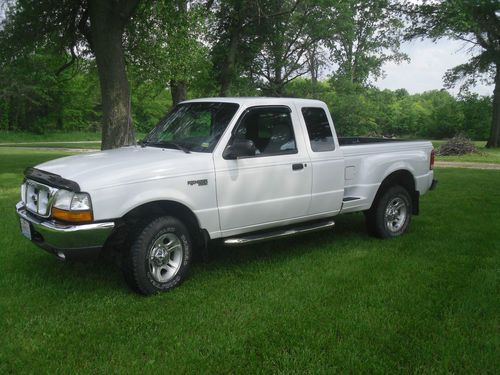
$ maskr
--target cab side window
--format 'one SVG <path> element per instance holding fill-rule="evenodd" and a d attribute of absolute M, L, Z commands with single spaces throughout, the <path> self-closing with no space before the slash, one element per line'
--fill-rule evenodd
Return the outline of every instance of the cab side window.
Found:
<path fill-rule="evenodd" d="M 296 145 L 292 122 L 289 109 L 285 107 L 259 107 L 257 108 L 252 108 L 244 114 L 233 136 L 233 142 L 238 141 L 251 140 L 254 144 L 256 148 L 256 156 L 263 156 L 293 153 L 297 153 Z"/>
<path fill-rule="evenodd" d="M 306 126 L 312 151 L 317 152 L 331 151 L 335 149 L 334 141 L 330 125 L 326 114 L 323 108 L 305 107 L 302 109 L 302 113 Z"/>

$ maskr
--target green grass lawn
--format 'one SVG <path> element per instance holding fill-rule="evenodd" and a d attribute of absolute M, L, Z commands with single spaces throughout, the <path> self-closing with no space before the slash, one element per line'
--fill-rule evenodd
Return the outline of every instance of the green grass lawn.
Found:
<path fill-rule="evenodd" d="M 11 144 L 0 144 L 0 148 L 10 148 L 14 147 L 18 148 L 41 148 L 62 149 L 64 148 L 69 149 L 94 149 L 99 150 L 101 146 L 100 142 L 98 143 L 63 143 L 65 142 L 57 143 L 48 143 L 39 142 L 35 143 L 16 143 L 15 146 Z"/>
<path fill-rule="evenodd" d="M 475 144 L 479 151 L 479 153 L 475 154 L 471 154 L 459 156 L 436 156 L 436 160 L 441 161 L 473 162 L 486 163 L 491 163 L 500 164 L 500 148 L 490 149 L 485 147 L 486 142 L 482 141 L 474 141 Z M 435 148 L 437 150 L 441 144 L 445 143 L 445 141 L 432 141 Z"/>
<path fill-rule="evenodd" d="M 62 148 L 75 148 L 100 149 L 101 133 L 99 132 L 83 132 L 71 131 L 67 132 L 59 131 L 53 131 L 43 134 L 39 134 L 24 132 L 16 132 L 0 131 L 0 147 L 7 147 L 12 146 L 12 143 L 16 143 L 17 146 L 24 147 L 39 147 Z M 136 133 L 137 139 L 141 139 L 146 135 L 143 133 Z M 87 141 L 91 141 L 93 143 L 84 143 Z M 72 142 L 83 142 L 81 143 L 70 143 Z"/>
<path fill-rule="evenodd" d="M 86 263 L 63 263 L 21 238 L 14 210 L 24 167 L 65 154 L 54 152 L 9 151 L 0 149 L 0 245 L 0 373 L 38 372 L 43 373 L 135 373 L 312 373 L 497 373 L 500 365 L 500 172 L 437 168 L 438 189 L 422 198 L 421 215 L 414 218 L 409 234 L 393 240 L 376 240 L 365 234 L 362 214 L 339 216 L 334 231 L 236 249 L 216 248 L 210 262 L 195 265 L 190 277 L 179 289 L 147 299 L 127 290 L 118 268 L 109 260 Z"/>
<path fill-rule="evenodd" d="M 101 141 L 101 132 L 89 132 L 67 131 L 53 131 L 42 134 L 38 134 L 25 132 L 0 131 L 0 143 L 11 143 L 34 142 L 57 142 L 80 141 Z"/>

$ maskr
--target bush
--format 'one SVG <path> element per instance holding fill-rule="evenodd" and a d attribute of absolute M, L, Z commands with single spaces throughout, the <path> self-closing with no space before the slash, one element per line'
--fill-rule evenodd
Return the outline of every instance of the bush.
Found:
<path fill-rule="evenodd" d="M 476 147 L 471 140 L 463 135 L 458 135 L 448 140 L 446 143 L 441 145 L 438 151 L 438 155 L 444 156 L 453 155 L 463 155 L 473 153 L 480 153 Z"/>

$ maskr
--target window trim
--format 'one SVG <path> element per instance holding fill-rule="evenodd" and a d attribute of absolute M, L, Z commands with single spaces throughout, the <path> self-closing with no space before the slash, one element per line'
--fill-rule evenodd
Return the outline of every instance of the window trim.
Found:
<path fill-rule="evenodd" d="M 231 131 L 231 136 L 223 150 L 222 155 L 223 159 L 228 160 L 232 160 L 226 158 L 225 153 L 227 149 L 233 142 L 237 130 L 241 124 L 246 115 L 253 110 L 260 109 L 284 109 L 288 111 L 290 118 L 293 136 L 294 141 L 296 146 L 294 150 L 286 150 L 282 152 L 269 154 L 260 154 L 252 156 L 243 156 L 238 158 L 237 160 L 244 159 L 252 159 L 256 158 L 278 156 L 289 155 L 293 155 L 298 154 L 297 140 L 292 115 L 292 110 L 289 106 L 285 105 L 257 105 L 255 106 L 251 106 L 245 109 L 240 115 L 238 119 L 233 127 Z"/>
<path fill-rule="evenodd" d="M 335 139 L 334 132 L 332 129 L 332 124 L 328 116 L 328 113 L 326 109 L 321 106 L 301 106 L 300 111 L 301 115 L 304 122 L 309 147 L 313 153 L 333 152 L 336 151 Z M 333 149 L 329 150 L 325 150 L 317 151 L 313 150 L 313 149 L 309 132 L 306 119 L 304 116 L 303 109 L 319 109 L 323 110 L 329 125 L 332 138 Z"/>

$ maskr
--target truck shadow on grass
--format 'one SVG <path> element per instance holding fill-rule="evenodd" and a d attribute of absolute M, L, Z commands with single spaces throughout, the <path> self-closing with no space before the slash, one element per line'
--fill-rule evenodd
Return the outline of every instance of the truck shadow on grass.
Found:
<path fill-rule="evenodd" d="M 106 292 L 106 290 L 123 290 L 126 286 L 122 279 L 120 270 L 112 260 L 108 257 L 100 257 L 96 259 L 84 261 L 60 261 L 56 257 L 42 252 L 39 257 L 33 257 L 31 262 L 25 262 L 24 272 L 30 275 L 31 281 L 35 280 L 38 288 L 42 289 L 50 285 L 50 289 L 56 288 L 60 296 L 64 294 L 70 294 L 77 290 L 84 292 Z"/>
<path fill-rule="evenodd" d="M 205 264 L 208 268 L 215 267 L 230 267 L 235 264 L 242 265 L 256 261 L 289 258 L 300 256 L 311 253 L 323 249 L 335 249 L 342 250 L 342 246 L 348 241 L 354 240 L 363 241 L 370 240 L 370 238 L 366 233 L 364 221 L 364 216 L 361 214 L 350 214 L 335 218 L 336 225 L 334 229 L 321 231 L 313 233 L 275 240 L 271 240 L 252 245 L 237 247 L 226 247 L 219 243 L 214 243 L 210 248 L 208 262 L 197 262 L 201 270 Z"/>
<path fill-rule="evenodd" d="M 195 283 L 200 275 L 204 278 L 219 277 L 206 275 L 213 271 L 232 271 L 237 270 L 241 272 L 258 264 L 270 264 L 307 257 L 317 251 L 341 252 L 345 250 L 348 243 L 350 249 L 353 242 L 378 241 L 372 239 L 366 234 L 363 214 L 353 214 L 337 217 L 335 229 L 288 238 L 234 248 L 225 247 L 221 245 L 214 244 L 210 247 L 209 260 L 203 261 L 197 256 L 193 265 L 190 284 Z M 70 294 L 77 290 L 81 293 L 89 293 L 89 295 L 114 293 L 118 290 L 126 294 L 130 293 L 122 277 L 119 260 L 108 254 L 102 255 L 98 259 L 86 261 L 60 261 L 55 258 L 44 253 L 40 253 L 24 264 L 24 273 L 31 275 L 41 289 L 50 285 L 50 289 L 57 288 L 60 294 Z"/>

